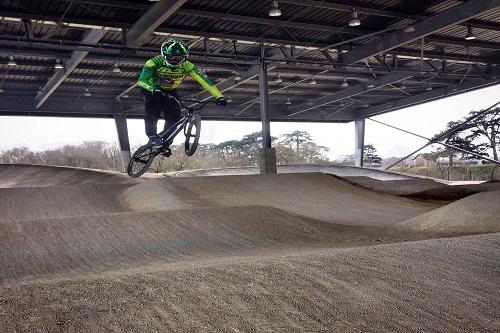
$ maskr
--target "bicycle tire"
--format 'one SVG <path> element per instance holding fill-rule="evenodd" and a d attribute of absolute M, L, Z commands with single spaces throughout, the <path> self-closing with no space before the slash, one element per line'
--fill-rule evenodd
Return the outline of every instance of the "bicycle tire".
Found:
<path fill-rule="evenodd" d="M 201 128 L 201 117 L 198 115 L 194 115 L 185 125 L 184 129 L 184 133 L 186 138 L 185 143 L 185 154 L 188 156 L 192 156 L 195 152 L 197 148 L 199 140 Z M 193 133 L 193 127 L 195 132 Z"/>
<path fill-rule="evenodd" d="M 134 153 L 127 167 L 127 173 L 130 177 L 135 178 L 139 177 L 147 171 L 151 165 L 156 155 L 156 154 L 152 149 L 152 145 L 145 145 L 138 148 Z"/>

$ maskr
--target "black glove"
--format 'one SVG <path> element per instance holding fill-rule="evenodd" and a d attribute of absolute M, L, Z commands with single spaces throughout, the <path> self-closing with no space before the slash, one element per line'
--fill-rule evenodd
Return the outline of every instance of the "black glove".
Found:
<path fill-rule="evenodd" d="M 221 106 L 225 107 L 227 103 L 226 99 L 223 97 L 219 97 L 216 102 L 216 104 Z"/>

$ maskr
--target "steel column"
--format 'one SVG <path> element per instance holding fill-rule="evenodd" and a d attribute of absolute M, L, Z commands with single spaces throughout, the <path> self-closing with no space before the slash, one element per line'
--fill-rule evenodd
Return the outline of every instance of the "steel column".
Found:
<path fill-rule="evenodd" d="M 359 167 L 363 166 L 364 152 L 364 147 L 365 125 L 365 120 L 364 118 L 360 118 L 355 120 L 355 166 L 359 166 Z"/>
<path fill-rule="evenodd" d="M 131 156 L 130 151 L 130 147 L 128 135 L 128 129 L 127 124 L 126 117 L 124 113 L 115 113 L 114 116 L 117 132 L 118 138 L 121 154 L 123 166 L 122 172 L 126 172 L 128 164 L 130 160 Z"/>
<path fill-rule="evenodd" d="M 261 150 L 260 173 L 265 174 L 276 173 L 276 157 L 274 149 L 271 146 L 270 121 L 269 101 L 268 92 L 267 65 L 263 56 L 264 53 L 263 46 L 261 46 L 261 57 L 260 64 L 259 83 L 260 105 L 261 120 L 262 126 L 263 149 Z"/>

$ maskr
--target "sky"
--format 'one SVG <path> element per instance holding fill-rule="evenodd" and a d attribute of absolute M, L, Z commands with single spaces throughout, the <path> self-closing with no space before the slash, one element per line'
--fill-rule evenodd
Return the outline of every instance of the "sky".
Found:
<path fill-rule="evenodd" d="M 109 119 L 35 117 L 12 117 L 0 116 L 0 151 L 24 146 L 36 151 L 59 147 L 66 144 L 79 144 L 85 141 L 104 141 L 117 145 L 117 137 L 114 120 Z M 491 87 L 388 113 L 372 118 L 429 137 L 445 128 L 449 121 L 462 119 L 472 110 L 484 109 L 500 101 L 500 85 Z M 333 160 L 340 156 L 354 154 L 354 123 L 340 124 L 272 122 L 271 127 L 271 134 L 276 137 L 297 130 L 308 131 L 317 144 L 329 148 L 328 157 Z M 402 156 L 423 145 L 426 141 L 366 119 L 365 132 L 365 144 L 371 143 L 376 147 L 378 154 L 384 158 L 396 156 Z M 203 121 L 200 143 L 217 143 L 228 140 L 240 139 L 246 134 L 261 130 L 261 122 Z M 130 142 L 132 147 L 138 146 L 147 140 L 144 131 L 143 120 L 128 120 Z M 183 138 L 179 135 L 174 143 L 181 143 Z"/>

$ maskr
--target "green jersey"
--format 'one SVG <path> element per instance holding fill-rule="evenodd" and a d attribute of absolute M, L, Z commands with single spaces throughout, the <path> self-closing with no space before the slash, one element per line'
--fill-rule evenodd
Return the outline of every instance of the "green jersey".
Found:
<path fill-rule="evenodd" d="M 179 65 L 175 67 L 167 65 L 161 55 L 159 55 L 150 59 L 146 62 L 136 85 L 149 91 L 153 91 L 154 89 L 169 90 L 175 89 L 179 87 L 186 76 L 189 75 L 195 79 L 206 91 L 216 98 L 222 97 L 222 95 L 218 88 L 210 81 L 206 75 L 202 72 L 192 63 L 186 60 Z"/>

